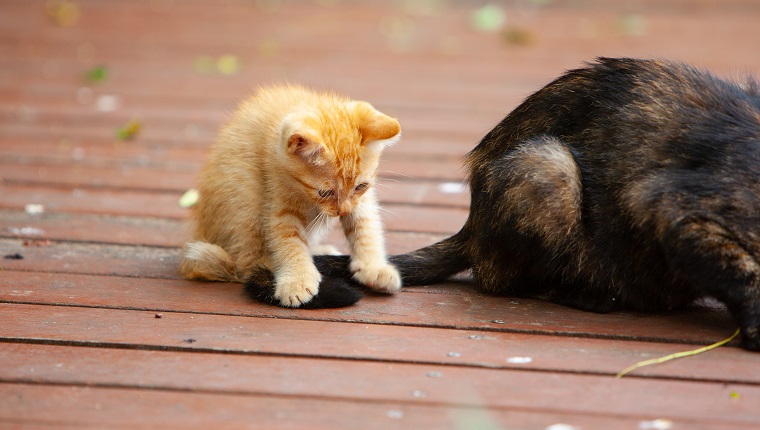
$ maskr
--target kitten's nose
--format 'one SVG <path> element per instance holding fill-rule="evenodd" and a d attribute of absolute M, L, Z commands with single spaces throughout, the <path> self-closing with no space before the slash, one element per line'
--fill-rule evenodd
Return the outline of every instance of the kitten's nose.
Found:
<path fill-rule="evenodd" d="M 349 204 L 345 203 L 339 203 L 337 210 L 339 216 L 341 217 L 349 215 L 351 211 L 351 208 Z"/>

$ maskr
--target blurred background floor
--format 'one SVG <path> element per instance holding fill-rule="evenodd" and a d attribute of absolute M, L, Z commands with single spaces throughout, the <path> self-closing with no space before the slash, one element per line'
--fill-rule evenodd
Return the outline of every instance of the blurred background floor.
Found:
<path fill-rule="evenodd" d="M 730 335 L 736 327 L 724 309 L 699 305 L 663 315 L 590 314 L 534 300 L 482 296 L 465 281 L 405 290 L 391 297 L 370 296 L 347 309 L 318 311 L 290 310 L 258 305 L 242 296 L 239 285 L 187 282 L 176 275 L 179 248 L 187 238 L 184 224 L 188 211 L 177 202 L 192 186 L 216 131 L 234 107 L 258 85 L 287 81 L 340 92 L 367 101 L 400 120 L 404 138 L 383 155 L 380 184 L 389 252 L 398 253 L 429 244 L 457 231 L 467 217 L 469 199 L 462 166 L 463 156 L 521 100 L 563 72 L 600 56 L 662 57 L 692 63 L 728 79 L 760 74 L 760 2 L 744 0 L 591 1 L 531 0 L 487 3 L 471 1 L 199 1 L 6 0 L 0 3 L 0 255 L 0 277 L 0 426 L 14 427 L 387 428 L 666 429 L 757 428 L 760 424 L 760 357 L 730 345 L 702 355 L 639 370 L 618 381 L 612 376 L 638 361 L 715 342 Z"/>

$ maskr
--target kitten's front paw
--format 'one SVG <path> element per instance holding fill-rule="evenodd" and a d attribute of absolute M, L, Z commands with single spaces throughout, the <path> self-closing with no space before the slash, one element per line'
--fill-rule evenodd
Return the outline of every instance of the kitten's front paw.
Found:
<path fill-rule="evenodd" d="M 281 306 L 295 308 L 302 306 L 312 300 L 312 298 L 318 294 L 320 280 L 318 276 L 316 279 L 309 279 L 306 277 L 303 276 L 299 277 L 285 277 L 277 279 L 274 296 L 279 300 Z"/>
<path fill-rule="evenodd" d="M 395 267 L 387 263 L 380 265 L 367 265 L 361 262 L 353 261 L 351 264 L 351 270 L 355 279 L 359 282 L 378 292 L 393 293 L 399 290 L 402 284 L 400 275 Z"/>

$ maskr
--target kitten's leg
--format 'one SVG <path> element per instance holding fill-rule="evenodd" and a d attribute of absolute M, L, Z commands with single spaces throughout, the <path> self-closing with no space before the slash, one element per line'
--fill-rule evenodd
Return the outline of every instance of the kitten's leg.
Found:
<path fill-rule="evenodd" d="M 281 305 L 287 307 L 298 307 L 310 301 L 314 296 L 318 294 L 321 277 L 313 262 L 306 238 L 301 217 L 294 211 L 282 208 L 274 208 L 273 213 L 267 233 L 269 250 L 271 255 L 276 286 L 274 297 L 279 300 Z"/>
<path fill-rule="evenodd" d="M 701 293 L 712 296 L 725 303 L 731 313 L 740 325 L 742 336 L 742 347 L 753 350 L 760 350 L 760 266 L 757 256 L 748 251 L 740 242 L 743 236 L 739 237 L 716 222 L 704 219 L 685 219 L 676 221 L 664 228 L 661 240 L 670 264 L 679 276 L 686 280 L 691 285 L 698 287 Z"/>
<path fill-rule="evenodd" d="M 382 223 L 379 216 L 379 209 L 374 191 L 371 187 L 362 198 L 361 204 L 356 206 L 350 215 L 341 217 L 341 223 L 352 252 L 351 258 L 350 269 L 355 279 L 361 283 L 377 291 L 391 293 L 401 289 L 401 278 L 396 268 L 389 264 L 386 257 Z"/>

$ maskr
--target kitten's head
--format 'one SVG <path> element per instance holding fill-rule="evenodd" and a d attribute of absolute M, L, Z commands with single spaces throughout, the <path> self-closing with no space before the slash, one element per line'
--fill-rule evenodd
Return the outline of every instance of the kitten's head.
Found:
<path fill-rule="evenodd" d="M 304 111 L 292 113 L 284 119 L 281 131 L 281 143 L 288 160 L 285 167 L 288 174 L 292 177 L 294 186 L 299 189 L 325 213 L 331 216 L 345 216 L 352 212 L 363 196 L 373 188 L 380 156 L 383 148 L 397 141 L 400 136 L 400 127 L 397 120 L 381 113 L 365 102 L 335 99 Z"/>

